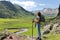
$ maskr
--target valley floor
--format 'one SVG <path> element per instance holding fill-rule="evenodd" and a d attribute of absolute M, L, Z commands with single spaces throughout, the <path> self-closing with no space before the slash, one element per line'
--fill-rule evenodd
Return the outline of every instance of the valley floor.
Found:
<path fill-rule="evenodd" d="M 28 28 L 28 31 L 21 34 L 18 36 L 22 36 L 23 39 L 21 40 L 23 40 L 25 36 L 26 40 L 29 39 L 33 39 L 31 38 L 32 32 L 32 21 L 31 23 L 32 19 L 33 18 L 29 18 L 25 19 L 26 18 L 22 19 L 24 18 L 16 19 L 4 19 L 0 18 L 0 36 L 1 36 L 3 32 L 7 32 L 5 30 L 7 28 Z M 43 40 L 60 40 L 60 34 L 48 34 L 48 36 L 46 35 L 48 37 L 43 37 Z M 8 32 L 10 33 L 14 33 L 20 31 L 19 29 L 15 29 L 13 30 L 9 30 Z M 34 28 L 34 32 L 33 30 L 34 34 L 33 35 L 35 36 L 34 39 L 38 38 L 37 37 L 37 32 L 35 26 Z M 42 27 L 41 30 L 43 29 Z M 27 36 L 28 36 L 28 37 L 27 38 Z"/>

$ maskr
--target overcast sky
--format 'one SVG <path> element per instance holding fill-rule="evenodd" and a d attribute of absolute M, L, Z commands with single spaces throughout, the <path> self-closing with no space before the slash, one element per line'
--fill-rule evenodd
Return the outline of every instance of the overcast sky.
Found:
<path fill-rule="evenodd" d="M 60 2 L 60 0 L 9 0 L 13 3 L 14 5 L 14 3 L 19 5 L 23 7 L 25 9 L 29 11 L 40 10 L 44 8 L 57 8 L 59 6 Z"/>

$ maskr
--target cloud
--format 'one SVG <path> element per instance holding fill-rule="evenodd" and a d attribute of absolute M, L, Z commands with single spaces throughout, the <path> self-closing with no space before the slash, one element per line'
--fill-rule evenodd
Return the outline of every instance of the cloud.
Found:
<path fill-rule="evenodd" d="M 37 7 L 36 3 L 33 1 L 14 1 L 11 3 L 16 4 L 17 4 L 28 10 L 29 9 L 31 9 Z"/>
<path fill-rule="evenodd" d="M 15 1 L 11 0 L 9 1 L 13 3 L 13 4 L 17 4 L 21 6 L 25 9 L 30 11 L 34 10 L 41 9 L 42 6 L 46 6 L 48 4 L 37 3 L 39 2 L 33 1 L 23 1 L 13 0 Z"/>

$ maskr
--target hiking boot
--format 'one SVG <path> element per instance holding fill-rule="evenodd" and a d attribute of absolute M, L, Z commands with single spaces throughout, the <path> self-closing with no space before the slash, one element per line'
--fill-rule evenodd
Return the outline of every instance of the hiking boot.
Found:
<path fill-rule="evenodd" d="M 43 40 L 41 38 L 38 40 Z"/>
<path fill-rule="evenodd" d="M 42 40 L 42 39 L 38 37 L 36 40 Z"/>

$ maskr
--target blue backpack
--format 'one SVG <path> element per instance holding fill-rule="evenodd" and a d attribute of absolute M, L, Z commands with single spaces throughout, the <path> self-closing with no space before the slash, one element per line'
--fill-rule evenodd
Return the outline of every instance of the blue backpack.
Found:
<path fill-rule="evenodd" d="M 45 22 L 45 17 L 42 15 L 41 14 L 40 20 L 41 22 Z"/>

